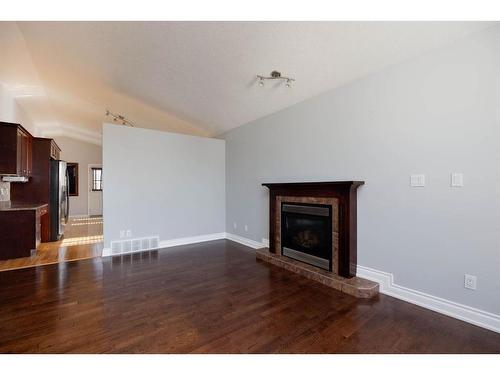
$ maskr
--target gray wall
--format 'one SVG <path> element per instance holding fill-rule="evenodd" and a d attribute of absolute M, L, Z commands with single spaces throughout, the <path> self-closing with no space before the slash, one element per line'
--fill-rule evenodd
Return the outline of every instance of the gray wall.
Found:
<path fill-rule="evenodd" d="M 111 240 L 119 239 L 120 231 L 130 229 L 134 238 L 160 234 L 160 241 L 201 235 L 225 232 L 225 140 L 190 136 L 151 130 L 104 124 L 103 128 L 104 212 L 104 233 L 105 247 L 109 247 Z"/>
<path fill-rule="evenodd" d="M 361 265 L 392 273 L 397 284 L 495 313 L 500 313 L 500 122 L 500 28 L 496 27 L 419 58 L 395 66 L 226 133 L 226 231 L 258 241 L 268 237 L 268 190 L 260 186 L 262 182 L 345 180 L 365 180 L 367 185 L 360 187 L 358 205 L 358 260 Z M 411 189 L 408 178 L 415 173 L 426 173 L 427 187 Z M 476 292 L 463 288 L 464 272 L 479 277 Z M 450 172 L 464 172 L 464 188 L 450 188 Z M 298 81 L 293 90 L 301 90 Z M 233 222 L 237 222 L 239 228 L 233 229 Z"/>
<path fill-rule="evenodd" d="M 102 164 L 102 147 L 94 144 L 66 137 L 55 137 L 55 141 L 61 149 L 61 159 L 66 161 L 79 163 L 79 195 L 70 197 L 70 215 L 88 215 L 88 193 L 89 189 L 88 174 L 88 168 L 89 164 Z"/>

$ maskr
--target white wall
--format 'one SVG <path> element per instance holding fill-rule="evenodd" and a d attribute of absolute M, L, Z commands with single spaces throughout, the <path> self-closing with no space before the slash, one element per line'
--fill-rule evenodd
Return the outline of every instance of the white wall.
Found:
<path fill-rule="evenodd" d="M 268 190 L 260 186 L 262 182 L 349 180 L 363 180 L 367 183 L 358 190 L 358 263 L 362 265 L 394 274 L 395 282 L 403 286 L 496 314 L 500 312 L 500 29 L 495 27 L 413 60 L 395 66 L 236 129 L 226 134 L 227 231 L 258 241 L 268 237 Z M 428 181 L 426 188 L 410 188 L 408 179 L 412 173 L 425 173 Z M 465 186 L 461 188 L 450 188 L 450 172 L 464 172 Z M 463 288 L 465 272 L 478 277 L 477 291 L 471 291 Z M 237 222 L 239 229 L 233 230 L 233 222 Z M 300 91 L 300 82 L 292 89 Z M 246 223 L 249 229 L 246 233 L 243 228 Z"/>
<path fill-rule="evenodd" d="M 109 247 L 112 240 L 119 239 L 120 231 L 130 229 L 133 238 L 155 235 L 159 235 L 161 241 L 225 232 L 225 140 L 198 137 L 108 124 L 103 124 L 104 232 L 105 248 Z"/>
<path fill-rule="evenodd" d="M 31 134 L 36 135 L 35 127 L 32 121 L 21 107 L 13 96 L 0 82 L 0 121 L 7 122 L 18 123 L 28 130 Z"/>
<path fill-rule="evenodd" d="M 88 201 L 89 183 L 88 168 L 89 164 L 102 164 L 102 147 L 94 144 L 66 137 L 54 137 L 56 142 L 61 149 L 61 159 L 70 162 L 75 162 L 79 164 L 79 196 L 70 196 L 70 216 L 81 215 L 88 215 Z"/>

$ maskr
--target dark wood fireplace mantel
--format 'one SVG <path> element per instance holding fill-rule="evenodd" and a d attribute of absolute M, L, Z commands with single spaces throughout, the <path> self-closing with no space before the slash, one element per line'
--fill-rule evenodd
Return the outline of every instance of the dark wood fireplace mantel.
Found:
<path fill-rule="evenodd" d="M 269 208 L 269 239 L 270 243 L 269 247 L 270 251 L 280 255 L 281 249 L 276 249 L 276 229 L 277 217 L 280 213 L 276 210 L 276 200 L 278 196 L 293 197 L 336 198 L 339 202 L 339 231 L 338 254 L 338 275 L 344 277 L 350 278 L 356 276 L 357 258 L 357 188 L 365 183 L 362 181 L 332 181 L 328 182 L 309 182 L 287 183 L 263 183 L 262 185 L 268 187 L 270 191 Z"/>

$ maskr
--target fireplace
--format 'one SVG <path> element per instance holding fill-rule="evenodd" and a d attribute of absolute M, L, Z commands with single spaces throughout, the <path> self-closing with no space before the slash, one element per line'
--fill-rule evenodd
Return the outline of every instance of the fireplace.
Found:
<path fill-rule="evenodd" d="M 357 240 L 356 230 L 357 192 L 358 187 L 363 185 L 363 181 L 336 181 L 332 182 L 274 183 L 263 183 L 270 190 L 269 203 L 269 251 L 286 259 L 293 259 L 330 272 L 341 277 L 351 278 L 356 276 L 357 258 L 356 246 Z"/>
<path fill-rule="evenodd" d="M 357 188 L 365 183 L 361 181 L 333 181 L 329 182 L 269 183 L 261 184 L 269 189 L 269 247 L 256 250 L 256 258 L 323 284 L 358 298 L 370 298 L 378 294 L 379 287 L 377 283 L 356 276 L 357 262 Z"/>
<path fill-rule="evenodd" d="M 288 257 L 301 261 L 326 270 L 332 271 L 332 206 L 328 205 L 281 202 L 281 254 Z"/>

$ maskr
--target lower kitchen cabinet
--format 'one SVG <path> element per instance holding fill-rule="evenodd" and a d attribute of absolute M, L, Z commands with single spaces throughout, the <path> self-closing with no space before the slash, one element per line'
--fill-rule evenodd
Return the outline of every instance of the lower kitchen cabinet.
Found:
<path fill-rule="evenodd" d="M 32 255 L 32 250 L 36 250 L 41 241 L 41 219 L 47 214 L 48 208 L 47 204 L 30 204 L 6 202 L 0 202 L 0 260 L 24 257 L 28 257 Z"/>

